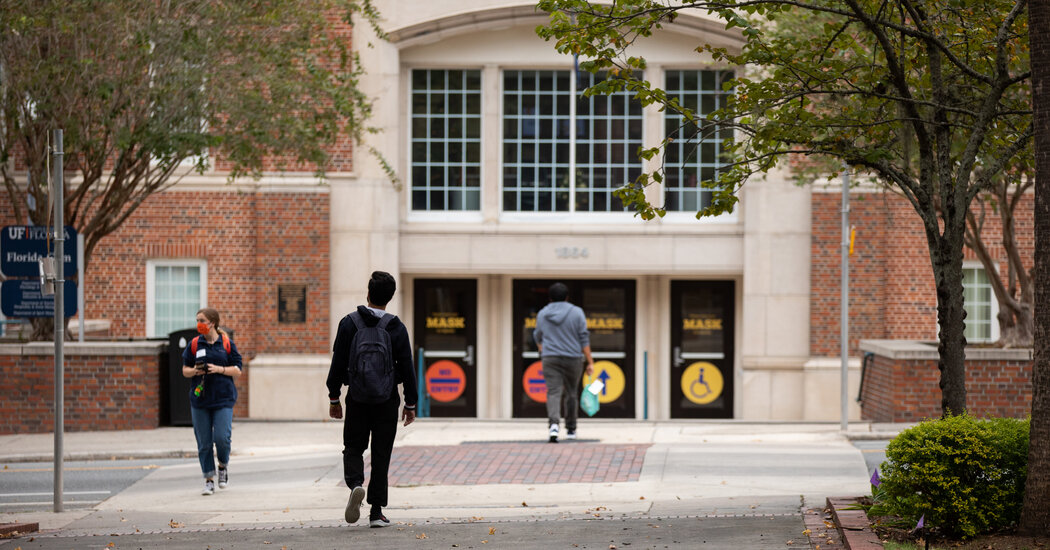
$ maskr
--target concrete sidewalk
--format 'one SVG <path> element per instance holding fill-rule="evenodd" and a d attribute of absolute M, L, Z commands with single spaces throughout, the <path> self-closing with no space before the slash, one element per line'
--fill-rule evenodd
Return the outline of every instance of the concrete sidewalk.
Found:
<path fill-rule="evenodd" d="M 459 532 L 451 526 L 478 523 L 514 523 L 503 532 L 527 537 L 523 522 L 540 522 L 552 532 L 576 533 L 561 522 L 582 522 L 599 529 L 613 529 L 613 523 L 593 523 L 597 520 L 621 520 L 641 531 L 648 521 L 687 518 L 678 528 L 706 521 L 708 526 L 740 520 L 739 536 L 754 535 L 752 524 L 781 526 L 770 532 L 772 548 L 803 536 L 802 517 L 807 508 L 822 508 L 827 497 L 868 494 L 868 475 L 861 452 L 850 444 L 849 438 L 891 438 L 905 426 L 856 423 L 844 434 L 837 423 L 750 423 L 735 421 L 581 421 L 579 441 L 547 445 L 543 420 L 501 421 L 422 419 L 398 432 L 387 516 L 400 525 L 400 531 L 430 528 L 433 535 Z M 351 529 L 341 520 L 348 492 L 342 481 L 341 422 L 234 422 L 231 488 L 206 498 L 199 495 L 200 475 L 191 428 L 65 434 L 64 447 L 68 459 L 187 457 L 185 464 L 158 468 L 124 491 L 87 510 L 59 513 L 0 514 L 0 522 L 21 521 L 40 522 L 39 539 L 121 535 L 124 544 L 141 537 L 210 532 L 220 540 L 249 540 L 228 534 L 235 530 L 308 529 L 322 546 L 328 530 Z M 0 436 L 0 463 L 31 460 L 51 461 L 53 434 Z M 585 457 L 575 471 L 564 464 L 573 457 Z M 640 453 L 635 463 L 626 464 L 627 450 Z M 611 477 L 593 477 L 593 472 L 617 474 Z M 517 467 L 518 478 L 507 474 Z"/>

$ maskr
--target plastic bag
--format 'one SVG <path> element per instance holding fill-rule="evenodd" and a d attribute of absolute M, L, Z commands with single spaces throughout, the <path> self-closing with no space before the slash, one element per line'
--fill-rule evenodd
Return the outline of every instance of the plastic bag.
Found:
<path fill-rule="evenodd" d="M 594 394 L 585 388 L 581 393 L 580 402 L 580 407 L 588 416 L 592 416 L 598 412 L 600 405 L 598 396 Z"/>
<path fill-rule="evenodd" d="M 596 380 L 583 389 L 580 399 L 580 407 L 588 416 L 592 416 L 598 412 L 600 405 L 598 395 L 601 391 L 604 385 L 600 380 Z"/>

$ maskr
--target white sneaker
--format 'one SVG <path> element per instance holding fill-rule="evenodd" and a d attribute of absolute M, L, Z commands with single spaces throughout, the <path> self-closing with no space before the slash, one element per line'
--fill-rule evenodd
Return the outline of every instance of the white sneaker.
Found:
<path fill-rule="evenodd" d="M 575 440 L 577 439 L 577 435 L 575 431 L 574 430 L 572 431 L 568 431 L 565 437 L 566 440 Z"/>
<path fill-rule="evenodd" d="M 204 487 L 201 492 L 201 495 L 213 495 L 215 491 L 215 482 L 211 479 L 207 479 L 205 482 Z"/>
<path fill-rule="evenodd" d="M 549 443 L 557 443 L 558 439 L 559 431 L 559 427 L 556 423 L 554 424 L 550 424 L 549 431 Z"/>
<path fill-rule="evenodd" d="M 218 489 L 226 489 L 228 485 L 228 468 L 218 468 L 217 472 L 218 484 Z"/>
<path fill-rule="evenodd" d="M 360 509 L 366 494 L 365 488 L 358 486 L 353 488 L 346 507 L 344 515 L 344 519 L 349 523 L 355 523 L 360 517 Z"/>

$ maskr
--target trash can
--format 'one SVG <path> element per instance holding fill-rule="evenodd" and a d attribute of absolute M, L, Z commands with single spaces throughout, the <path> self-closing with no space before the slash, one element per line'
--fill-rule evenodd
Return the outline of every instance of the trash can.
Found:
<path fill-rule="evenodd" d="M 174 331 L 168 335 L 168 356 L 166 376 L 162 377 L 165 388 L 162 392 L 162 413 L 161 423 L 170 426 L 192 426 L 192 419 L 190 409 L 189 394 L 192 384 L 192 379 L 186 378 L 182 375 L 182 353 L 192 339 L 198 336 L 196 328 Z"/>
<path fill-rule="evenodd" d="M 185 378 L 182 374 L 182 354 L 193 338 L 199 335 L 195 327 L 168 333 L 168 350 L 167 373 L 162 376 L 161 409 L 161 424 L 172 426 L 192 426 L 189 396 L 192 386 L 192 378 Z M 232 330 L 222 327 L 232 340 L 234 334 Z"/>

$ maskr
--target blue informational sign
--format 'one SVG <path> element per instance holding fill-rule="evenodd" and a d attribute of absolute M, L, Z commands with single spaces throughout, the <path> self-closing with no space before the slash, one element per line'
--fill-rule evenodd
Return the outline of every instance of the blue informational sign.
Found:
<path fill-rule="evenodd" d="M 54 316 L 55 299 L 54 295 L 44 296 L 41 292 L 41 284 L 38 278 L 30 280 L 11 280 L 3 281 L 0 285 L 0 307 L 5 317 L 21 317 L 25 318 Z M 77 310 L 76 286 L 72 280 L 64 280 L 64 316 L 68 318 L 74 316 Z"/>
<path fill-rule="evenodd" d="M 44 226 L 34 226 L 14 225 L 4 227 L 0 233 L 0 272 L 10 277 L 38 277 L 40 273 L 38 260 L 49 255 L 49 243 L 52 253 L 54 249 L 54 242 L 47 242 L 51 228 Z M 64 274 L 68 277 L 77 273 L 77 261 L 76 230 L 71 226 L 64 226 Z"/>

